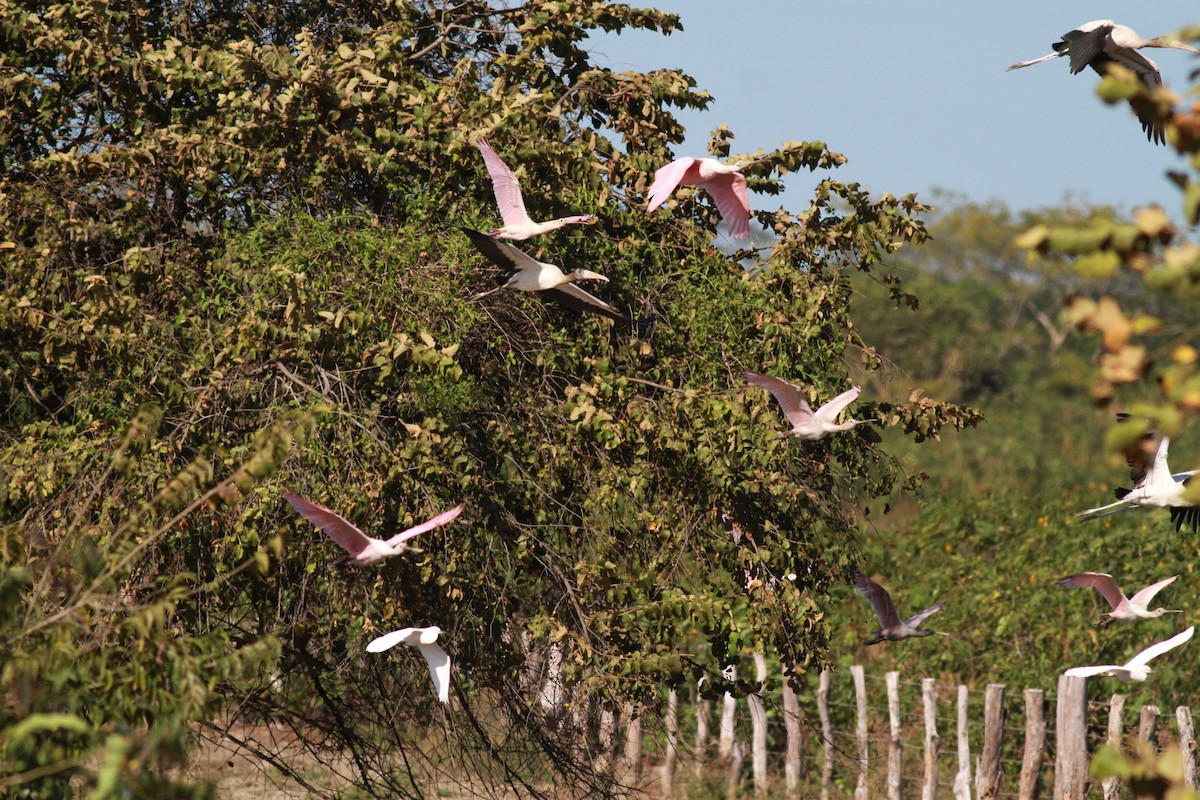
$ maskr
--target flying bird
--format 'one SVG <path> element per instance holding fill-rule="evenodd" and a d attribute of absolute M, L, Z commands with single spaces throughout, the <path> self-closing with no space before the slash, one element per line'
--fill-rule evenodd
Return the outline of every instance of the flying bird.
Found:
<path fill-rule="evenodd" d="M 429 627 L 408 627 L 385 634 L 372 640 L 366 647 L 368 652 L 375 653 L 385 651 L 401 643 L 417 648 L 428 663 L 438 699 L 443 703 L 448 703 L 448 697 L 451 667 L 451 658 L 436 642 L 442 630 L 436 626 Z"/>
<path fill-rule="evenodd" d="M 1167 640 L 1155 644 L 1139 653 L 1124 665 L 1102 665 L 1070 668 L 1063 673 L 1069 677 L 1089 677 L 1099 675 L 1115 677 L 1123 681 L 1145 681 L 1152 670 L 1148 665 L 1151 660 L 1183 644 L 1192 638 L 1194 631 L 1193 626 Z"/>
<path fill-rule="evenodd" d="M 1181 611 L 1162 608 L 1151 610 L 1147 607 L 1158 592 L 1175 581 L 1178 576 L 1173 576 L 1143 588 L 1131 598 L 1127 598 L 1113 577 L 1104 573 L 1086 572 L 1064 577 L 1057 581 L 1058 585 L 1067 588 L 1096 588 L 1114 610 L 1104 614 L 1108 619 L 1100 623 L 1103 625 L 1114 620 L 1133 622 L 1146 619 L 1154 619 L 1169 613 L 1182 613 Z"/>
<path fill-rule="evenodd" d="M 517 178 L 486 140 L 482 138 L 475 142 L 483 157 L 493 185 L 494 194 L 504 223 L 502 227 L 490 230 L 489 235 L 502 239 L 523 240 L 572 224 L 590 224 L 596 220 L 595 214 L 570 216 L 543 222 L 534 222 L 528 215 Z"/>
<path fill-rule="evenodd" d="M 293 493 L 286 493 L 285 498 L 298 513 L 321 530 L 349 554 L 335 562 L 339 566 L 350 564 L 358 566 L 368 566 L 389 557 L 404 553 L 409 549 L 405 542 L 418 535 L 450 522 L 460 515 L 466 505 L 461 504 L 422 523 L 384 540 L 372 538 L 336 512 L 311 502 Z"/>
<path fill-rule="evenodd" d="M 1103 76 L 1107 74 L 1107 65 L 1115 63 L 1132 71 L 1146 88 L 1152 90 L 1162 85 L 1161 75 L 1155 62 L 1138 52 L 1139 48 L 1151 47 L 1180 49 L 1195 53 L 1200 53 L 1196 48 L 1167 36 L 1146 40 L 1127 26 L 1117 24 L 1111 20 L 1093 20 L 1063 35 L 1060 41 L 1052 44 L 1054 52 L 1042 57 L 1013 64 L 1007 70 L 1012 70 L 1060 57 L 1068 56 L 1071 74 L 1077 74 L 1088 66 Z M 1144 129 L 1152 143 L 1161 144 L 1165 141 L 1165 130 L 1162 122 L 1154 116 L 1147 116 L 1135 108 Z"/>
<path fill-rule="evenodd" d="M 801 390 L 787 381 L 760 373 L 747 371 L 742 374 L 745 380 L 770 392 L 779 403 L 787 419 L 793 425 L 792 430 L 779 435 L 778 439 L 792 436 L 807 440 L 818 440 L 829 434 L 851 429 L 858 425 L 876 420 L 861 420 L 849 419 L 841 423 L 836 422 L 838 415 L 860 395 L 861 387 L 856 385 L 826 403 L 813 412 Z"/>
<path fill-rule="evenodd" d="M 1125 451 L 1134 484 L 1133 488 L 1120 488 L 1116 490 L 1117 502 L 1079 512 L 1074 517 L 1090 520 L 1114 514 L 1137 507 L 1169 508 L 1171 520 L 1178 531 L 1186 524 L 1194 533 L 1200 530 L 1200 508 L 1184 498 L 1187 484 L 1197 470 L 1172 474 L 1167 461 L 1170 438 L 1149 433 Z"/>
<path fill-rule="evenodd" d="M 888 592 L 880 585 L 860 572 L 855 575 L 853 584 L 856 589 L 873 607 L 882 629 L 871 632 L 872 638 L 864 642 L 865 645 L 873 645 L 885 640 L 896 641 L 913 637 L 924 637 L 934 634 L 932 630 L 921 630 L 917 628 L 924 620 L 942 608 L 944 604 L 939 603 L 901 622 L 895 606 Z"/>
<path fill-rule="evenodd" d="M 598 273 L 584 269 L 578 269 L 566 274 L 558 266 L 538 261 L 510 244 L 474 230 L 462 228 L 478 251 L 493 264 L 505 269 L 515 270 L 514 274 L 502 285 L 476 295 L 472 299 L 477 300 L 504 289 L 516 291 L 544 293 L 566 307 L 607 317 L 626 324 L 631 324 L 632 320 L 628 316 L 576 285 L 575 281 L 592 280 L 608 282 L 608 278 Z"/>
<path fill-rule="evenodd" d="M 723 220 L 729 225 L 730 235 L 736 239 L 748 238 L 750 211 L 746 179 L 739 171 L 755 162 L 749 159 L 726 165 L 712 158 L 698 158 L 684 157 L 658 169 L 649 191 L 648 213 L 652 212 L 666 201 L 679 186 L 698 185 L 713 198 Z"/>

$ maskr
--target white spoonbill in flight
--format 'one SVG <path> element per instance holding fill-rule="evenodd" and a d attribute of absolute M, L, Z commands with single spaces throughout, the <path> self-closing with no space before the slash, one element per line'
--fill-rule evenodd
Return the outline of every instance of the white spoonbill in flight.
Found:
<path fill-rule="evenodd" d="M 755 162 L 747 159 L 726 165 L 712 158 L 700 158 L 684 157 L 658 169 L 649 191 L 648 213 L 652 212 L 666 201 L 679 186 L 696 185 L 705 190 L 713 199 L 723 220 L 729 225 L 730 235 L 736 239 L 748 238 L 750 211 L 746 178 L 739 171 Z"/>
<path fill-rule="evenodd" d="M 594 214 L 563 217 L 545 222 L 535 222 L 528 215 L 517 178 L 486 140 L 482 138 L 475 142 L 483 157 L 493 185 L 494 194 L 504 223 L 502 227 L 490 230 L 488 234 L 501 239 L 523 240 L 573 224 L 590 224 L 597 218 Z"/>
<path fill-rule="evenodd" d="M 545 293 L 561 304 L 575 310 L 586 311 L 628 324 L 632 321 L 628 316 L 576 285 L 575 281 L 592 280 L 608 282 L 608 277 L 583 268 L 565 274 L 558 266 L 538 261 L 510 244 L 474 230 L 463 229 L 479 252 L 496 266 L 515 271 L 508 281 L 498 287 L 475 295 L 472 300 L 479 300 L 498 291 L 507 290 Z"/>
<path fill-rule="evenodd" d="M 1065 588 L 1096 588 L 1114 610 L 1104 614 L 1108 618 L 1099 624 L 1104 625 L 1114 620 L 1132 622 L 1148 619 L 1154 619 L 1170 613 L 1183 613 L 1178 610 L 1169 610 L 1161 607 L 1150 611 L 1148 606 L 1157 593 L 1175 581 L 1178 576 L 1172 576 L 1144 588 L 1128 599 L 1111 574 L 1086 572 L 1064 577 L 1057 581 L 1058 585 Z"/>
<path fill-rule="evenodd" d="M 855 575 L 853 584 L 856 589 L 873 607 L 882 629 L 871 632 L 872 638 L 864 642 L 865 645 L 873 645 L 885 640 L 894 641 L 915 637 L 925 637 L 934 634 L 932 630 L 919 630 L 917 626 L 930 616 L 941 609 L 944 604 L 939 603 L 903 621 L 899 618 L 897 610 L 889 594 L 881 585 L 860 572 Z"/>
<path fill-rule="evenodd" d="M 385 540 L 373 539 L 336 512 L 307 500 L 294 493 L 286 493 L 285 498 L 298 513 L 321 530 L 349 553 L 335 563 L 340 566 L 351 564 L 358 566 L 368 566 L 389 557 L 405 553 L 409 548 L 405 543 L 415 536 L 451 522 L 461 514 L 466 504 L 459 505 Z"/>
<path fill-rule="evenodd" d="M 1060 41 L 1052 44 L 1054 52 L 1042 57 L 1013 64 L 1007 70 L 1013 70 L 1065 56 L 1069 57 L 1070 73 L 1077 74 L 1088 66 L 1103 76 L 1107 74 L 1107 64 L 1114 63 L 1131 70 L 1145 87 L 1151 90 L 1162 85 L 1161 75 L 1155 62 L 1139 53 L 1137 49 L 1149 47 L 1180 49 L 1195 53 L 1200 53 L 1196 48 L 1167 36 L 1145 39 L 1127 26 L 1117 24 L 1111 20 L 1093 20 L 1063 35 Z M 1159 144 L 1165 142 L 1165 129 L 1158 119 L 1139 115 L 1143 128 L 1152 142 Z"/>
<path fill-rule="evenodd" d="M 1200 508 L 1185 500 L 1184 496 L 1189 480 L 1198 470 L 1172 474 L 1167 461 L 1169 442 L 1169 437 L 1147 434 L 1138 445 L 1127 450 L 1126 454 L 1134 484 L 1133 489 L 1121 488 L 1116 490 L 1117 502 L 1079 512 L 1076 517 L 1089 520 L 1118 513 L 1136 507 L 1169 508 L 1171 519 L 1177 531 L 1186 524 L 1195 532 L 1200 528 Z M 1153 458 L 1148 458 L 1143 444 L 1153 444 L 1157 439 L 1157 446 L 1153 451 Z"/>
<path fill-rule="evenodd" d="M 818 440 L 831 433 L 848 430 L 866 422 L 875 421 L 848 419 L 840 424 L 836 422 L 838 415 L 859 396 L 862 387 L 854 386 L 821 406 L 814 412 L 809 405 L 800 388 L 784 380 L 759 373 L 750 371 L 742 373 L 745 380 L 770 392 L 779 403 L 787 419 L 793 426 L 790 431 L 780 434 L 778 438 L 792 436 L 807 440 Z"/>
<path fill-rule="evenodd" d="M 385 634 L 372 640 L 366 647 L 367 651 L 373 653 L 383 652 L 401 643 L 417 648 L 428 663 L 438 699 L 447 704 L 451 669 L 451 658 L 436 642 L 442 630 L 436 626 L 429 627 L 408 627 Z"/>
<path fill-rule="evenodd" d="M 1152 670 L 1148 665 L 1151 660 L 1185 643 L 1193 637 L 1194 625 L 1171 638 L 1155 644 L 1139 653 L 1123 665 L 1104 665 L 1069 668 L 1063 673 L 1069 677 L 1089 677 L 1099 675 L 1115 677 L 1123 681 L 1145 681 Z"/>

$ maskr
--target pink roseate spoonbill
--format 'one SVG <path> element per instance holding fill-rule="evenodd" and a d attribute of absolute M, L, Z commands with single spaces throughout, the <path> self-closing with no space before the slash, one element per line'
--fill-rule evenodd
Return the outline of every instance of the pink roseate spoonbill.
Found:
<path fill-rule="evenodd" d="M 451 522 L 461 514 L 466 504 L 459 505 L 385 540 L 370 537 L 339 514 L 305 499 L 293 493 L 286 493 L 285 497 L 295 510 L 347 551 L 348 555 L 339 559 L 336 563 L 339 567 L 350 563 L 357 566 L 368 566 L 389 557 L 404 553 L 410 548 L 405 543 L 415 536 Z"/>
<path fill-rule="evenodd" d="M 1085 572 L 1061 578 L 1056 583 L 1063 588 L 1095 588 L 1111 606 L 1113 610 L 1104 614 L 1108 618 L 1099 624 L 1104 625 L 1114 620 L 1132 622 L 1147 619 L 1154 619 L 1169 613 L 1182 613 L 1181 611 L 1162 608 L 1151 610 L 1147 607 L 1157 593 L 1175 581 L 1178 576 L 1173 576 L 1143 588 L 1131 598 L 1127 598 L 1118 584 L 1111 575 L 1103 573 Z"/>
<path fill-rule="evenodd" d="M 1114 63 L 1131 70 L 1145 87 L 1151 90 L 1162 85 L 1161 75 L 1155 62 L 1138 52 L 1138 49 L 1148 47 L 1181 49 L 1194 53 L 1200 53 L 1196 48 L 1167 36 L 1145 39 L 1127 26 L 1117 24 L 1111 20 L 1093 20 L 1063 35 L 1060 41 L 1052 44 L 1054 52 L 1042 57 L 1013 64 L 1007 70 L 1013 70 L 1065 56 L 1069 57 L 1070 73 L 1077 74 L 1088 66 L 1103 76 L 1107 74 L 1107 65 Z M 1144 130 L 1152 142 L 1159 144 L 1165 142 L 1165 131 L 1161 122 L 1155 118 L 1138 115 Z"/>
<path fill-rule="evenodd" d="M 438 699 L 447 704 L 451 669 L 451 658 L 436 642 L 442 630 L 436 626 L 429 627 L 408 627 L 385 634 L 372 640 L 366 647 L 367 651 L 373 653 L 383 652 L 401 643 L 417 648 L 428 663 Z"/>
<path fill-rule="evenodd" d="M 875 421 L 871 419 L 863 420 L 849 419 L 841 423 L 836 422 L 838 415 L 859 396 L 862 387 L 854 386 L 813 411 L 799 387 L 781 379 L 755 372 L 743 372 L 744 380 L 770 392 L 780 405 L 787 419 L 793 426 L 790 431 L 779 434 L 777 438 L 792 436 L 807 440 L 818 440 L 831 433 L 849 430 L 863 423 Z"/>
<path fill-rule="evenodd" d="M 1117 502 L 1076 513 L 1075 517 L 1087 520 L 1103 517 L 1138 507 L 1169 508 L 1171 520 L 1178 531 L 1186 524 L 1196 533 L 1200 528 L 1200 507 L 1193 505 L 1184 497 L 1189 480 L 1198 470 L 1172 474 L 1167 461 L 1169 445 L 1169 437 L 1147 434 L 1138 445 L 1127 450 L 1126 454 L 1134 484 L 1133 488 L 1120 488 L 1116 490 Z M 1150 449 L 1141 445 L 1152 445 L 1157 440 L 1152 459 L 1145 456 Z"/>
<path fill-rule="evenodd" d="M 1153 659 L 1185 643 L 1193 637 L 1194 625 L 1171 638 L 1155 644 L 1139 653 L 1123 665 L 1104 665 L 1069 668 L 1063 673 L 1069 677 L 1089 677 L 1099 675 L 1115 677 L 1123 681 L 1145 681 L 1152 670 L 1147 663 Z"/>
<path fill-rule="evenodd" d="M 507 282 L 495 288 L 475 295 L 472 299 L 479 300 L 498 291 L 505 290 L 545 293 L 559 303 L 574 310 L 585 311 L 610 318 L 626 324 L 632 324 L 629 317 L 576 285 L 578 280 L 594 280 L 608 282 L 608 278 L 598 273 L 584 269 L 578 269 L 566 274 L 558 266 L 538 261 L 510 244 L 474 230 L 462 228 L 478 251 L 496 266 L 515 271 Z"/>
<path fill-rule="evenodd" d="M 492 182 L 495 196 L 504 224 L 503 226 L 489 231 L 489 235 L 502 239 L 523 240 L 573 224 L 590 224 L 597 218 L 594 214 L 570 216 L 543 222 L 534 222 L 528 215 L 517 178 L 486 140 L 482 138 L 475 142 L 483 157 Z"/>
<path fill-rule="evenodd" d="M 894 641 L 915 637 L 924 637 L 934 634 L 932 630 L 921 630 L 917 628 L 924 620 L 942 608 L 944 604 L 939 603 L 901 622 L 895 606 L 889 594 L 881 585 L 860 572 L 855 575 L 853 584 L 856 589 L 873 607 L 882 629 L 871 632 L 873 638 L 864 642 L 865 645 L 873 645 L 885 640 Z"/>
<path fill-rule="evenodd" d="M 730 235 L 737 240 L 749 237 L 750 211 L 746 179 L 739 171 L 752 164 L 754 160 L 745 160 L 726 165 L 714 159 L 685 157 L 677 159 L 669 164 L 658 169 L 649 191 L 647 212 L 651 213 L 666 201 L 679 186 L 696 185 L 705 190 L 713 199 L 723 220 L 729 225 Z"/>

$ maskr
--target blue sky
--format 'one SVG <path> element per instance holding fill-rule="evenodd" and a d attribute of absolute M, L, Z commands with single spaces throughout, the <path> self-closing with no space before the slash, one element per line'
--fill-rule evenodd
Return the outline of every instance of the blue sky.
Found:
<path fill-rule="evenodd" d="M 735 3 L 712 0 L 647 0 L 637 3 L 680 14 L 684 29 L 669 36 L 640 32 L 592 37 L 595 61 L 616 70 L 679 67 L 715 96 L 709 111 L 680 115 L 690 134 L 677 155 L 704 155 L 709 132 L 723 121 L 737 134 L 732 153 L 769 149 L 786 140 L 821 140 L 850 160 L 835 173 L 840 180 L 860 182 L 874 193 L 919 193 L 926 200 L 934 187 L 960 192 L 975 200 L 999 199 L 1018 209 L 1061 204 L 1065 196 L 1126 209 L 1157 202 L 1177 216 L 1181 196 L 1163 173 L 1185 165 L 1170 147 L 1151 145 L 1127 106 L 1108 106 L 1094 94 L 1099 77 L 1090 70 L 1072 77 L 1064 58 L 1007 73 L 1006 66 L 1051 52 L 1051 43 L 1076 26 L 1093 19 L 1112 18 L 1149 38 L 1200 22 L 1200 6 L 1178 0 L 1158 0 L 1153 3 L 1016 1 L 986 4 L 952 0 L 900 3 L 871 0 L 817 3 L 800 0 L 757 0 Z M 1200 66 L 1200 58 L 1180 50 L 1144 50 L 1159 66 L 1166 82 L 1188 101 L 1189 73 Z M 795 209 L 807 203 L 815 178 L 802 172 L 788 176 L 783 205 Z M 752 195 L 752 206 L 777 207 L 779 199 Z"/>

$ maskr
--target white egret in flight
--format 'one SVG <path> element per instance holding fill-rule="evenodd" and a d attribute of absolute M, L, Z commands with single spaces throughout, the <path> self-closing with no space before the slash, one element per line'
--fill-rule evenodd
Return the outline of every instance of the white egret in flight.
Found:
<path fill-rule="evenodd" d="M 286 493 L 285 497 L 295 510 L 317 527 L 347 551 L 348 555 L 339 559 L 337 565 L 352 564 L 358 566 L 368 566 L 389 557 L 404 553 L 409 549 L 405 542 L 420 534 L 451 522 L 460 515 L 466 505 L 461 504 L 385 540 L 373 539 L 336 512 L 307 500 L 293 493 Z"/>
<path fill-rule="evenodd" d="M 862 387 L 854 386 L 821 406 L 814 413 L 800 388 L 784 380 L 755 372 L 743 372 L 745 380 L 770 392 L 779 403 L 787 419 L 794 427 L 777 438 L 792 436 L 808 440 L 820 439 L 831 433 L 848 430 L 866 422 L 875 421 L 849 419 L 841 423 L 835 422 L 841 411 L 859 396 Z"/>
<path fill-rule="evenodd" d="M 700 158 L 684 157 L 676 160 L 658 169 L 649 191 L 647 212 L 651 213 L 666 201 L 679 186 L 696 185 L 705 190 L 712 198 L 722 218 L 729 226 L 730 235 L 736 239 L 748 238 L 750 211 L 746 178 L 739 171 L 752 164 L 754 160 L 745 160 L 726 165 L 712 158 Z"/>
<path fill-rule="evenodd" d="M 913 637 L 924 637 L 934 634 L 932 630 L 920 630 L 916 627 L 927 618 L 942 608 L 944 604 L 939 603 L 901 622 L 895 606 L 888 592 L 880 585 L 860 572 L 855 575 L 853 584 L 857 591 L 872 605 L 881 626 L 880 630 L 872 631 L 872 638 L 864 642 L 865 645 L 873 645 L 885 640 L 896 641 Z"/>
<path fill-rule="evenodd" d="M 524 240 L 572 224 L 591 224 L 596 218 L 594 214 L 563 217 L 545 222 L 535 222 L 528 215 L 517 178 L 486 140 L 482 138 L 475 142 L 483 157 L 493 185 L 494 194 L 504 223 L 502 227 L 490 230 L 489 234 L 500 239 Z"/>
<path fill-rule="evenodd" d="M 1180 49 L 1195 53 L 1200 53 L 1196 48 L 1167 36 L 1146 40 L 1127 26 L 1117 24 L 1111 20 L 1093 20 L 1063 35 L 1060 41 L 1052 44 L 1054 52 L 1042 57 L 1013 64 L 1007 70 L 1013 70 L 1065 56 L 1069 57 L 1070 72 L 1076 75 L 1086 67 L 1090 67 L 1103 76 L 1107 74 L 1107 66 L 1114 63 L 1131 70 L 1145 87 L 1151 90 L 1162 85 L 1161 75 L 1155 62 L 1138 52 L 1138 49 L 1148 47 Z M 1152 142 L 1159 144 L 1165 142 L 1165 130 L 1158 118 L 1141 115 L 1135 107 L 1144 130 Z"/>
<path fill-rule="evenodd" d="M 372 640 L 366 647 L 368 652 L 375 653 L 385 651 L 401 643 L 417 648 L 428 663 L 438 698 L 442 703 L 447 703 L 451 669 L 451 658 L 436 642 L 442 630 L 436 626 L 428 627 L 408 627 L 385 634 Z"/>
<path fill-rule="evenodd" d="M 1178 576 L 1173 576 L 1150 585 L 1137 592 L 1132 598 L 1127 598 L 1118 584 L 1111 575 L 1103 573 L 1086 572 L 1064 577 L 1057 581 L 1058 585 L 1067 588 L 1096 588 L 1114 610 L 1103 615 L 1108 618 L 1102 625 L 1115 620 L 1133 622 L 1140 620 L 1157 618 L 1169 613 L 1183 613 L 1178 610 L 1169 610 L 1162 607 L 1152 610 L 1147 607 L 1158 592 L 1175 581 Z"/>
<path fill-rule="evenodd" d="M 1123 665 L 1105 665 L 1077 667 L 1066 670 L 1064 674 L 1069 677 L 1089 677 L 1099 675 L 1115 677 L 1123 681 L 1145 681 L 1152 670 L 1148 665 L 1151 660 L 1185 643 L 1192 638 L 1194 631 L 1193 626 L 1167 640 L 1155 644 L 1139 653 Z"/>

